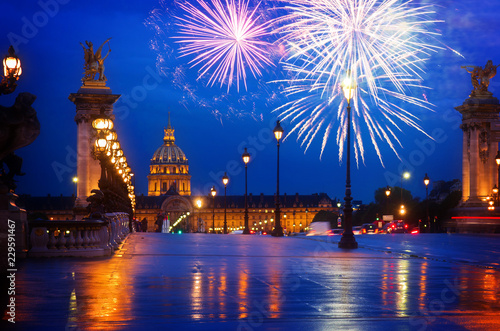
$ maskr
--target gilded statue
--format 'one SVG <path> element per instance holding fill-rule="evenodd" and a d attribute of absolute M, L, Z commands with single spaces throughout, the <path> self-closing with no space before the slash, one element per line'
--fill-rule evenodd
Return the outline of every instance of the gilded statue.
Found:
<path fill-rule="evenodd" d="M 92 42 L 85 41 L 87 48 L 81 43 L 79 44 L 83 47 L 84 53 L 84 59 L 85 63 L 84 68 L 84 76 L 82 79 L 83 82 L 88 81 L 92 81 L 96 80 L 96 74 L 99 74 L 97 81 L 104 82 L 108 79 L 106 77 L 104 74 L 104 60 L 110 55 L 111 49 L 109 43 L 110 37 L 94 52 Z M 107 42 L 109 49 L 106 55 L 102 58 L 102 48 Z"/>
<path fill-rule="evenodd" d="M 474 88 L 472 95 L 476 94 L 480 94 L 488 91 L 488 87 L 491 79 L 496 75 L 497 68 L 499 65 L 494 66 L 492 60 L 488 60 L 484 68 L 477 66 L 461 66 L 461 68 L 464 68 L 467 72 L 471 74 L 471 82 Z"/>

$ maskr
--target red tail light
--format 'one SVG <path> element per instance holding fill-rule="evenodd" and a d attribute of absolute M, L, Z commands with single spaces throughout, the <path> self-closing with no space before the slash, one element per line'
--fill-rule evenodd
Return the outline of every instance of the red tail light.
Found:
<path fill-rule="evenodd" d="M 375 234 L 379 233 L 378 232 L 378 229 L 375 229 Z"/>
<path fill-rule="evenodd" d="M 417 230 L 413 230 L 412 229 L 411 234 L 418 234 L 419 232 L 419 230 L 415 229 Z"/>
<path fill-rule="evenodd" d="M 396 227 L 395 224 L 392 224 L 392 228 L 395 228 Z"/>
<path fill-rule="evenodd" d="M 326 232 L 328 236 L 332 236 L 335 234 L 331 231 L 333 230 L 329 230 Z"/>
<path fill-rule="evenodd" d="M 256 232 L 254 231 L 250 231 L 250 234 L 254 234 Z"/>
<path fill-rule="evenodd" d="M 362 233 L 365 234 L 366 234 L 366 229 L 362 229 Z"/>
<path fill-rule="evenodd" d="M 405 226 L 406 230 L 408 228 L 408 224 L 405 224 L 404 228 Z"/>

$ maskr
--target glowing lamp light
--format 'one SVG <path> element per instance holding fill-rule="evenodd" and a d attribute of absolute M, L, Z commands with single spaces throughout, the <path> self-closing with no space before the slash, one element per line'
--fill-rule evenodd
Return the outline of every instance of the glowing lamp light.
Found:
<path fill-rule="evenodd" d="M 222 180 L 225 187 L 228 183 L 229 181 L 229 179 L 226 173 L 225 173 L 223 177 L 222 176 Z"/>
<path fill-rule="evenodd" d="M 202 200 L 198 199 L 197 201 L 196 199 L 196 204 L 198 208 L 201 208 L 202 204 Z"/>
<path fill-rule="evenodd" d="M 246 149 L 245 147 L 244 152 L 242 155 L 243 160 L 245 164 L 249 164 L 248 163 L 250 160 L 250 155 L 247 151 L 247 147 Z"/>
<path fill-rule="evenodd" d="M 426 187 L 429 185 L 430 180 L 426 172 L 424 179 L 424 183 Z"/>
<path fill-rule="evenodd" d="M 385 192 L 386 196 L 389 197 L 391 193 L 391 188 L 388 186 Z"/>
<path fill-rule="evenodd" d="M 496 184 L 495 185 L 492 190 L 494 194 L 498 194 L 499 189 L 498 188 Z"/>
<path fill-rule="evenodd" d="M 96 141 L 95 139 L 95 149 L 96 153 L 100 154 L 105 152 L 108 142 L 104 134 L 100 134 L 97 137 Z"/>
<path fill-rule="evenodd" d="M 8 55 L 4 57 L 3 61 L 4 75 L 5 77 L 10 78 L 14 78 L 17 80 L 22 73 L 21 63 L 19 58 L 15 55 L 15 52 L 13 46 L 11 45 L 8 50 Z"/>
<path fill-rule="evenodd" d="M 356 89 L 356 85 L 351 76 L 350 73 L 349 73 L 342 83 L 342 87 L 346 100 L 350 101 L 353 98 L 355 89 Z"/>
<path fill-rule="evenodd" d="M 112 120 L 106 117 L 100 117 L 93 120 L 92 125 L 93 128 L 97 130 L 109 130 L 113 129 L 114 125 Z"/>
<path fill-rule="evenodd" d="M 284 130 L 283 129 L 280 124 L 280 120 L 277 120 L 277 122 L 276 126 L 273 131 L 274 134 L 277 141 L 279 142 L 281 139 L 283 135 Z"/>
<path fill-rule="evenodd" d="M 213 198 L 214 197 L 215 197 L 217 192 L 216 191 L 215 187 L 214 185 L 211 189 L 211 192 L 210 192 Z"/>
<path fill-rule="evenodd" d="M 496 158 L 495 156 L 495 160 L 497 165 L 500 166 L 500 149 L 497 153 Z"/>
<path fill-rule="evenodd" d="M 405 179 L 409 179 L 410 177 L 410 173 L 409 172 L 405 172 L 404 174 L 403 172 L 403 176 Z"/>

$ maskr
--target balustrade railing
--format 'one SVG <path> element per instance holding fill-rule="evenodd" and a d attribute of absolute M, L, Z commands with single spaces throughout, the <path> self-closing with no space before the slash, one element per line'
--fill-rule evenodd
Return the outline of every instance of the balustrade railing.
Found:
<path fill-rule="evenodd" d="M 30 237 L 30 248 L 27 255 L 31 257 L 52 256 L 110 256 L 119 246 L 127 236 L 129 232 L 129 215 L 125 213 L 107 213 L 102 220 L 88 219 L 81 221 L 70 220 L 66 221 L 31 221 L 29 225 L 31 230 Z"/>

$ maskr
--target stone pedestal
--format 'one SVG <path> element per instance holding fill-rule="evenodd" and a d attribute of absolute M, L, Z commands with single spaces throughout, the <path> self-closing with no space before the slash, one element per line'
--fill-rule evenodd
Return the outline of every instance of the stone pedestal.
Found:
<path fill-rule="evenodd" d="M 94 159 L 92 154 L 94 139 L 94 131 L 92 127 L 92 121 L 104 110 L 105 114 L 112 117 L 113 105 L 121 95 L 112 94 L 111 89 L 105 85 L 105 82 L 92 81 L 88 81 L 75 93 L 70 94 L 69 98 L 76 106 L 76 112 L 75 121 L 77 124 L 77 175 L 78 179 L 77 188 L 77 196 L 74 209 L 75 219 L 80 221 L 87 213 L 86 208 L 88 204 L 86 200 L 91 194 L 91 189 L 98 189 L 98 181 L 100 177 L 100 165 L 98 161 Z"/>
<path fill-rule="evenodd" d="M 463 145 L 462 178 L 462 207 L 486 207 L 486 203 L 484 199 L 492 194 L 492 189 L 498 182 L 498 171 L 495 159 L 498 149 L 498 143 L 500 140 L 500 124 L 499 117 L 500 107 L 498 99 L 492 96 L 492 92 L 474 92 L 461 106 L 454 108 L 462 114 Z"/>

